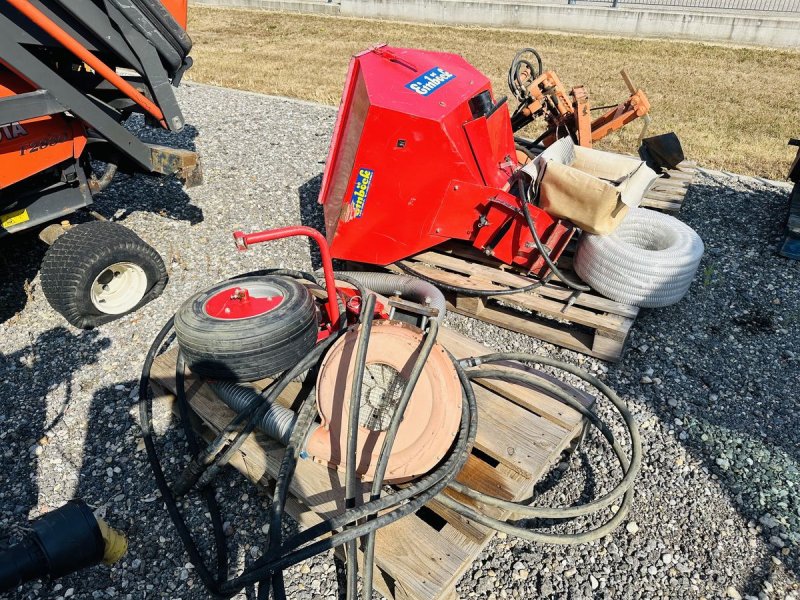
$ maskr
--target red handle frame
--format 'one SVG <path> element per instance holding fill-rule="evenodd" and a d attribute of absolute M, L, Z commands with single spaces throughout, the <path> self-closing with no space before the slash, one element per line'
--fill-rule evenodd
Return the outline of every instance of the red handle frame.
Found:
<path fill-rule="evenodd" d="M 236 231 L 233 235 L 237 249 L 243 251 L 252 245 L 274 240 L 298 236 L 303 236 L 313 239 L 318 245 L 322 260 L 326 290 L 328 295 L 327 304 L 327 311 L 331 324 L 332 329 L 338 328 L 340 315 L 337 300 L 337 296 L 332 261 L 328 244 L 324 236 L 318 231 L 312 228 L 304 226 L 289 226 L 246 234 L 241 231 Z"/>

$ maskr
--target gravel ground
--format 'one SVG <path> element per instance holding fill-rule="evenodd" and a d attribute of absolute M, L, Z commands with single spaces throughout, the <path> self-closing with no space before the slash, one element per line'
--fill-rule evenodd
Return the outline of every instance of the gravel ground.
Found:
<path fill-rule="evenodd" d="M 798 593 L 800 517 L 797 389 L 800 382 L 800 265 L 774 256 L 787 206 L 787 186 L 724 174 L 703 173 L 692 187 L 681 215 L 705 240 L 707 252 L 689 297 L 674 307 L 643 312 L 635 325 L 629 350 L 620 365 L 610 365 L 475 321 L 449 315 L 448 324 L 497 349 L 542 350 L 601 374 L 628 401 L 641 425 L 646 454 L 633 512 L 626 525 L 596 544 L 568 548 L 537 545 L 498 536 L 457 585 L 462 598 L 797 598 Z M 166 258 L 171 280 L 163 296 L 136 314 L 92 331 L 76 331 L 50 310 L 41 292 L 37 273 L 43 250 L 33 236 L 20 236 L 0 244 L 0 423 L 0 466 L 7 477 L 0 491 L 0 530 L 15 538 L 26 521 L 74 497 L 84 498 L 130 535 L 130 549 L 123 562 L 52 582 L 28 583 L 9 598 L 208 598 L 155 495 L 155 485 L 145 460 L 134 410 L 138 372 L 151 338 L 186 296 L 214 281 L 262 266 L 312 267 L 305 242 L 281 242 L 243 254 L 234 251 L 230 232 L 298 223 L 320 226 L 315 200 L 335 112 L 327 107 L 190 84 L 180 90 L 189 124 L 180 142 L 202 152 L 207 183 L 186 193 L 176 184 L 122 176 L 98 201 L 96 210 L 133 228 Z M 569 502 L 609 487 L 616 475 L 601 444 L 591 435 L 566 470 L 557 470 L 542 485 L 543 501 Z M 255 487 L 231 473 L 225 476 L 226 496 L 240 505 L 228 528 L 241 565 L 258 555 L 266 501 Z M 336 598 L 337 573 L 328 554 L 291 569 L 286 578 L 292 599 Z"/>

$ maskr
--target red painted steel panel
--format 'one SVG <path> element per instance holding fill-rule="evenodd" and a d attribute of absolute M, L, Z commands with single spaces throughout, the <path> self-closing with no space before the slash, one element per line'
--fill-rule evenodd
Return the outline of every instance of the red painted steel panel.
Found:
<path fill-rule="evenodd" d="M 324 205 L 327 238 L 334 258 L 384 265 L 395 262 L 451 239 L 473 240 L 480 232 L 479 224 L 494 199 L 501 196 L 518 208 L 520 202 L 506 191 L 519 168 L 507 104 L 494 105 L 492 112 L 474 115 L 469 101 L 481 94 L 492 94 L 489 79 L 459 56 L 453 54 L 391 47 L 383 45 L 357 55 L 351 61 L 318 201 Z M 537 256 L 521 241 L 524 236 L 511 236 L 497 247 L 507 263 L 536 262 Z M 543 233 L 553 233 L 554 220 L 538 209 L 533 211 Z M 523 219 L 515 225 L 515 231 L 526 227 Z"/>

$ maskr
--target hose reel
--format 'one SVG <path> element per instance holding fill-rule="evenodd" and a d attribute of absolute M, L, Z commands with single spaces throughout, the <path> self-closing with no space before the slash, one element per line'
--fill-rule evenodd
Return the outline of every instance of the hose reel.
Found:
<path fill-rule="evenodd" d="M 155 444 L 152 427 L 152 398 L 149 388 L 150 371 L 158 352 L 163 351 L 177 317 L 164 325 L 151 346 L 141 373 L 139 410 L 144 442 L 162 498 L 201 580 L 216 596 L 231 597 L 248 585 L 259 583 L 259 598 L 286 598 L 282 570 L 341 544 L 347 548 L 347 598 L 354 600 L 357 594 L 356 540 L 363 539 L 363 595 L 371 597 L 376 531 L 417 511 L 434 499 L 469 520 L 533 541 L 564 544 L 588 542 L 607 534 L 627 516 L 633 497 L 632 485 L 641 465 L 641 445 L 636 423 L 620 398 L 605 383 L 569 364 L 538 355 L 503 353 L 456 360 L 435 342 L 441 314 L 423 311 L 428 325 L 424 331 L 403 323 L 376 319 L 376 296 L 355 279 L 351 280 L 366 301 L 361 305 L 357 324 L 347 327 L 343 303 L 331 292 L 316 312 L 319 317 L 317 344 L 293 366 L 277 376 L 260 394 L 233 381 L 209 382 L 237 414 L 212 442 L 203 447 L 189 424 L 183 355 L 177 354 L 176 396 L 193 459 L 175 483 L 167 482 Z M 620 464 L 624 476 L 614 489 L 583 506 L 550 508 L 512 502 L 483 492 L 456 481 L 477 439 L 478 407 L 472 380 L 496 379 L 529 385 L 544 390 L 584 415 L 606 440 Z M 212 480 L 256 426 L 286 444 L 269 509 L 267 547 L 264 554 L 231 579 L 227 575 L 228 551 Z M 346 471 L 344 511 L 306 529 L 284 538 L 282 520 L 297 462 L 313 453 L 316 459 Z M 571 373 L 599 391 L 622 417 L 631 442 L 629 457 L 602 419 L 545 376 L 523 370 L 527 363 L 537 363 Z M 188 526 L 176 499 L 196 486 L 205 498 L 214 531 L 218 570 L 212 573 Z M 564 534 L 538 531 L 492 517 L 491 506 L 525 518 L 568 519 L 606 510 L 619 500 L 619 508 L 605 524 L 582 533 Z M 236 234 L 240 246 L 290 235 L 310 235 L 320 243 L 326 290 L 334 290 L 334 275 L 324 238 L 309 228 L 286 228 L 250 235 Z M 275 403 L 280 394 L 302 373 L 313 373 L 317 393 L 301 399 L 296 413 Z M 358 477 L 373 480 L 369 497 L 359 499 Z M 418 298 L 425 299 L 431 287 L 420 285 Z M 295 276 L 316 282 L 314 275 L 292 272 Z M 423 304 L 435 306 L 441 298 L 429 298 Z M 383 487 L 386 482 L 404 482 L 402 486 Z M 315 423 L 315 415 L 321 415 L 322 424 Z M 447 488 L 456 495 L 442 494 Z"/>
<path fill-rule="evenodd" d="M 460 384 L 451 360 L 442 346 L 435 344 L 415 385 L 391 452 L 385 479 L 387 483 L 402 482 L 425 473 L 438 463 L 449 449 L 458 430 L 462 408 Z M 357 472 L 364 480 L 371 480 L 380 450 L 395 407 L 405 387 L 409 382 L 410 372 L 422 343 L 422 333 L 414 327 L 397 321 L 379 321 L 374 324 L 369 341 L 359 412 Z M 354 379 L 357 331 L 351 330 L 336 341 L 323 360 L 317 380 L 316 397 L 322 424 L 309 436 L 306 449 L 315 459 L 336 467 L 342 467 L 345 453 L 349 412 L 348 404 Z"/>

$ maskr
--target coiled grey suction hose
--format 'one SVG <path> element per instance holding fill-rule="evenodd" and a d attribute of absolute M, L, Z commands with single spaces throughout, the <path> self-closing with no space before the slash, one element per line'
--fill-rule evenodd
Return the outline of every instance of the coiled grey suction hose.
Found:
<path fill-rule="evenodd" d="M 574 261 L 575 272 L 596 290 L 610 299 L 646 308 L 664 307 L 680 301 L 688 292 L 704 252 L 704 245 L 698 234 L 687 225 L 675 218 L 652 210 L 638 208 L 630 210 L 624 220 L 614 232 L 603 236 L 584 233 L 579 242 Z"/>
<path fill-rule="evenodd" d="M 446 312 L 446 301 L 441 291 L 432 284 L 412 276 L 382 273 L 368 272 L 345 271 L 341 272 L 337 271 L 336 276 L 344 275 L 360 282 L 365 287 L 379 294 L 388 296 L 399 295 L 404 298 L 415 301 L 424 306 L 429 306 L 438 310 L 438 316 L 434 319 L 441 324 Z"/>
<path fill-rule="evenodd" d="M 271 403 L 261 418 L 256 421 L 256 427 L 285 446 L 288 442 L 297 419 L 297 415 L 294 411 L 274 403 Z M 215 381 L 208 383 L 219 398 L 230 408 L 235 412 L 240 414 L 248 411 L 254 405 L 258 405 L 266 400 L 252 388 L 229 381 Z"/>

